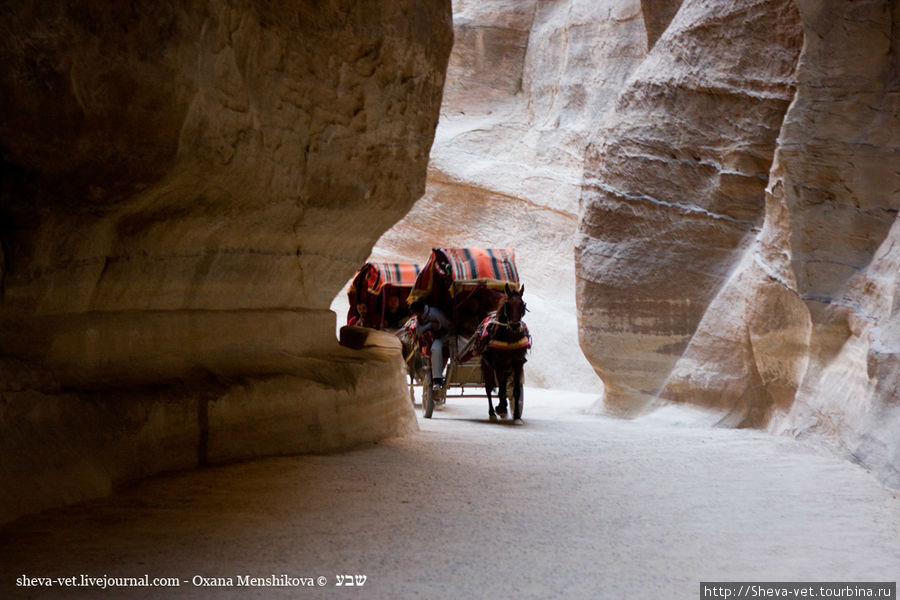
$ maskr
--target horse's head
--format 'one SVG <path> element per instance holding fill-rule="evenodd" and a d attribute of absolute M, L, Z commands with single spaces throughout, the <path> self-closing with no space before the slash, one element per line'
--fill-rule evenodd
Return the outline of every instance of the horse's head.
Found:
<path fill-rule="evenodd" d="M 522 328 L 522 319 L 526 311 L 526 305 L 522 297 L 524 290 L 524 284 L 518 291 L 512 288 L 507 284 L 505 288 L 505 297 L 499 310 L 499 320 L 505 323 L 514 331 L 520 331 Z"/>
<path fill-rule="evenodd" d="M 447 283 L 451 282 L 453 278 L 453 273 L 451 265 L 444 253 L 437 249 L 433 249 L 434 257 L 434 271 L 439 279 Z"/>

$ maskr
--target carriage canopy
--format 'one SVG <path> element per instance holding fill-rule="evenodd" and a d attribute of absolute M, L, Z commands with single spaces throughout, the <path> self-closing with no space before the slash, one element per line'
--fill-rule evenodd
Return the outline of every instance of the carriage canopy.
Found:
<path fill-rule="evenodd" d="M 418 264 L 402 263 L 367 262 L 360 269 L 352 281 L 348 291 L 348 298 L 350 306 L 347 319 L 348 324 L 362 325 L 378 329 L 389 327 L 398 327 L 397 321 L 404 316 L 408 316 L 407 299 L 422 269 Z M 391 297 L 397 297 L 399 306 L 397 312 L 392 310 Z M 365 315 L 360 314 L 359 305 L 365 306 Z"/>
<path fill-rule="evenodd" d="M 412 288 L 421 269 L 422 268 L 416 264 L 373 262 L 366 262 L 351 283 L 351 290 L 365 287 L 369 294 L 379 294 L 385 286 L 403 287 Z"/>
<path fill-rule="evenodd" d="M 421 299 L 427 300 L 434 295 L 436 285 L 442 274 L 449 276 L 449 292 L 451 296 L 456 296 L 464 290 L 478 284 L 488 289 L 501 290 L 508 284 L 517 291 L 520 287 L 518 272 L 516 267 L 514 251 L 509 249 L 459 248 L 435 248 L 421 272 L 410 295 L 410 301 Z"/>

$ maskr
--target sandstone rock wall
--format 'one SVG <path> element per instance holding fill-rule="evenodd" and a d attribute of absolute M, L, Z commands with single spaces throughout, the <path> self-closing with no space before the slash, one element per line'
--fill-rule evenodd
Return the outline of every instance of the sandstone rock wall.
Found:
<path fill-rule="evenodd" d="M 900 425 L 897 340 L 897 212 L 900 207 L 898 76 L 898 6 L 890 2 L 833 3 L 816 0 L 716 2 L 686 0 L 618 100 L 614 116 L 602 127 L 585 167 L 584 205 L 577 254 L 582 345 L 606 384 L 608 408 L 631 414 L 664 401 L 687 402 L 718 409 L 722 424 L 765 427 L 801 437 L 816 436 L 875 471 L 887 483 L 900 486 Z"/>
<path fill-rule="evenodd" d="M 114 1 L 58 2 L 9 2 L 0 19 L 0 93 L 2 172 L 0 241 L 3 249 L 0 353 L 3 357 L 0 476 L 5 482 L 0 522 L 27 510 L 93 495 L 128 477 L 215 460 L 334 447 L 390 435 L 414 427 L 398 352 L 367 350 L 349 354 L 337 346 L 329 301 L 365 257 L 380 234 L 408 210 L 422 192 L 452 38 L 449 1 L 423 3 L 409 0 L 312 2 L 136 2 L 124 7 Z M 223 434 L 242 442 L 218 452 Z M 376 387 L 365 383 L 377 372 L 385 377 Z"/>
<path fill-rule="evenodd" d="M 799 19 L 790 0 L 767 2 L 749 0 L 734 2 L 686 2 L 617 99 L 615 112 L 601 128 L 586 159 L 580 239 L 577 251 L 582 345 L 605 380 L 608 404 L 625 410 L 655 399 L 712 298 L 762 223 L 765 189 L 779 128 L 793 94 L 791 84 L 801 41 Z"/>
<path fill-rule="evenodd" d="M 900 249 L 897 245 L 900 198 L 900 6 L 891 2 L 868 2 L 855 6 L 798 0 L 807 41 L 798 66 L 798 92 L 783 125 L 769 188 L 771 211 L 787 224 L 777 228 L 767 219 L 758 261 L 771 271 L 788 273 L 791 278 L 778 282 L 796 296 L 791 300 L 803 317 L 802 328 L 794 326 L 793 347 L 806 343 L 807 352 L 801 361 L 762 349 L 776 374 L 786 373 L 795 399 L 789 406 L 779 402 L 770 428 L 800 436 L 815 435 L 831 440 L 853 459 L 870 468 L 893 487 L 900 487 L 900 414 L 898 302 Z M 783 377 L 773 377 L 765 370 L 763 382 L 776 404 Z"/>

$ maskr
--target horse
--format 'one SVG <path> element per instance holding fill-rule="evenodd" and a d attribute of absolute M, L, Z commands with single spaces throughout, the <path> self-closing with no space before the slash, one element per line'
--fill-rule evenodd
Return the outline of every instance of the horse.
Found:
<path fill-rule="evenodd" d="M 522 318 L 526 310 L 526 305 L 522 298 L 524 286 L 518 292 L 506 284 L 505 294 L 496 313 L 492 318 L 486 319 L 488 341 L 481 353 L 481 367 L 488 401 L 489 417 L 495 421 L 496 414 L 507 415 L 507 383 L 511 375 L 513 386 L 513 418 L 517 420 L 521 419 L 523 407 L 522 388 L 524 364 L 527 360 L 526 355 L 531 345 L 531 338 Z M 491 393 L 496 384 L 499 402 L 495 413 Z"/>
<path fill-rule="evenodd" d="M 395 331 L 395 335 L 400 341 L 409 379 L 409 389 L 411 402 L 415 404 L 414 388 L 416 384 L 425 381 L 425 360 L 420 348 L 420 344 L 416 335 L 416 319 L 413 317 L 406 321 L 402 327 Z"/>

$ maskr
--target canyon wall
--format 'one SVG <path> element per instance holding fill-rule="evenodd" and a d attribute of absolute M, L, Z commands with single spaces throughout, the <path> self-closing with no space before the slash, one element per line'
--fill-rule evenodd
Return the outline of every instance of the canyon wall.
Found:
<path fill-rule="evenodd" d="M 395 341 L 374 334 L 360 351 L 337 346 L 329 302 L 367 257 L 418 262 L 435 246 L 499 246 L 516 248 L 535 342 L 527 373 L 528 385 L 606 391 L 603 410 L 632 416 L 671 402 L 712 408 L 718 422 L 825 440 L 893 486 L 900 486 L 900 320 L 897 301 L 900 229 L 898 6 L 888 0 L 846 3 L 817 0 L 464 0 L 444 1 L 223 2 L 57 2 L 8 2 L 0 18 L 0 153 L 0 480 L 0 523 L 30 511 L 103 494 L 119 482 L 156 472 L 261 455 L 338 448 L 415 429 Z"/>
<path fill-rule="evenodd" d="M 580 240 L 578 251 L 581 332 L 584 351 L 595 360 L 606 385 L 607 404 L 625 410 L 650 402 L 655 398 L 719 287 L 763 221 L 765 187 L 780 126 L 793 94 L 793 74 L 802 38 L 796 11 L 791 0 L 738 0 L 734 2 L 686 2 L 617 99 L 615 112 L 601 128 L 586 160 Z"/>
<path fill-rule="evenodd" d="M 606 385 L 606 410 L 633 415 L 670 401 L 713 408 L 721 425 L 760 427 L 826 442 L 894 487 L 900 486 L 900 420 L 897 247 L 900 200 L 900 27 L 900 7 L 887 0 L 845 3 L 816 0 L 742 0 L 731 2 L 685 0 L 617 100 L 615 111 L 600 125 L 586 162 L 576 259 L 582 347 Z"/>
<path fill-rule="evenodd" d="M 2 288 L 0 326 L 0 522 L 43 507 L 103 494 L 118 482 L 159 471 L 261 455 L 339 448 L 416 428 L 404 384 L 403 365 L 394 340 L 373 336 L 365 349 L 350 350 L 337 345 L 329 302 L 379 238 L 422 194 L 452 39 L 450 1 L 340 0 L 326 4 L 301 0 L 286 3 L 195 1 L 186 4 L 36 1 L 7 3 L 0 21 L 0 103 Z"/>

